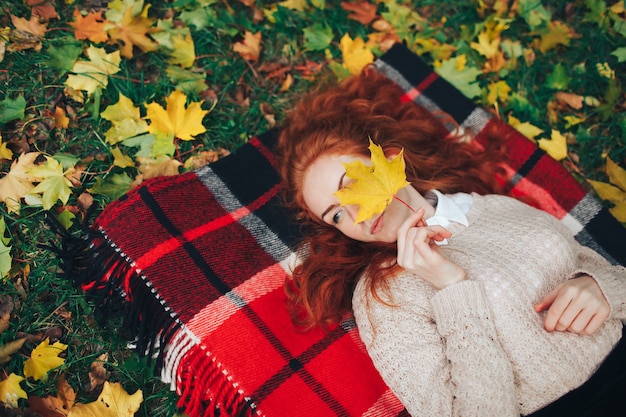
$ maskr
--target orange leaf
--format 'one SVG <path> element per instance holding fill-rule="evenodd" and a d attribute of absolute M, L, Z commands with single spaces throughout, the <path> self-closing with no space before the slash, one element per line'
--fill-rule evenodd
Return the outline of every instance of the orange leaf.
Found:
<path fill-rule="evenodd" d="M 243 42 L 236 42 L 233 46 L 233 50 L 238 53 L 246 60 L 254 62 L 258 61 L 260 55 L 261 45 L 261 31 L 254 34 L 248 31 L 245 31 Z"/>
<path fill-rule="evenodd" d="M 365 25 L 369 25 L 377 16 L 377 9 L 376 5 L 372 4 L 365 0 L 360 0 L 357 2 L 341 2 L 341 7 L 345 10 L 352 13 L 348 15 L 348 18 L 358 21 Z"/>
<path fill-rule="evenodd" d="M 106 42 L 109 38 L 105 28 L 108 22 L 103 16 L 103 10 L 96 12 L 92 12 L 83 17 L 77 7 L 74 11 L 74 22 L 69 22 L 69 25 L 75 28 L 74 34 L 77 40 L 83 40 L 87 39 L 95 43 L 99 43 Z"/>
<path fill-rule="evenodd" d="M 147 17 L 147 12 L 150 5 L 146 5 L 141 14 L 134 16 L 132 14 L 133 9 L 129 7 L 125 12 L 120 23 L 111 28 L 108 33 L 110 37 L 110 41 L 116 41 L 121 45 L 120 50 L 123 57 L 128 58 L 133 58 L 133 46 L 136 46 L 144 52 L 155 51 L 159 45 L 155 41 L 148 37 L 148 34 L 153 33 L 160 30 L 152 26 L 154 19 Z"/>
<path fill-rule="evenodd" d="M 26 0 L 27 4 L 32 7 L 32 15 L 38 16 L 44 20 L 56 19 L 60 18 L 51 0 Z"/>
<path fill-rule="evenodd" d="M 41 38 L 45 35 L 47 28 L 47 23 L 41 23 L 40 19 L 33 15 L 29 20 L 11 15 L 11 20 L 16 29 L 24 31 L 34 35 Z"/>

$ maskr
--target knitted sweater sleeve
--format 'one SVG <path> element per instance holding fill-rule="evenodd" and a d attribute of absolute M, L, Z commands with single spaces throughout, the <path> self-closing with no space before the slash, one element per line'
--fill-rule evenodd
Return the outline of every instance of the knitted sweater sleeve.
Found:
<path fill-rule="evenodd" d="M 413 417 L 424 416 L 520 416 L 511 366 L 497 339 L 494 326 L 479 283 L 468 281 L 453 285 L 439 292 L 429 300 L 415 293 L 413 286 L 420 280 L 413 276 L 405 277 L 397 288 L 392 288 L 394 307 L 381 303 L 361 292 L 354 300 L 353 306 L 359 331 L 371 357 L 386 383 L 402 402 Z"/>

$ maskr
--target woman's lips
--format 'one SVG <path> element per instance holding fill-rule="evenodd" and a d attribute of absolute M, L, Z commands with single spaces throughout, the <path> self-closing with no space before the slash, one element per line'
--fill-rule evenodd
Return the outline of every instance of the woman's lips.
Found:
<path fill-rule="evenodd" d="M 371 227 L 370 232 L 372 235 L 376 233 L 381 230 L 383 224 L 382 222 L 383 214 L 381 214 L 374 222 Z"/>

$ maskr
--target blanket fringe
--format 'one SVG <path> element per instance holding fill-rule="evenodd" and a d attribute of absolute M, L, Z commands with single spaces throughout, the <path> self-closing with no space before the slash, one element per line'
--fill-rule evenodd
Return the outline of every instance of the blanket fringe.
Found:
<path fill-rule="evenodd" d="M 259 415 L 255 404 L 238 389 L 237 385 L 207 349 L 185 327 L 159 296 L 148 280 L 139 273 L 131 260 L 109 239 L 104 231 L 95 227 L 90 228 L 83 226 L 77 236 L 70 233 L 52 216 L 48 216 L 48 223 L 61 239 L 60 246 L 49 246 L 45 247 L 59 257 L 62 274 L 77 287 L 82 289 L 95 304 L 98 321 L 103 322 L 112 314 L 123 316 L 122 331 L 133 339 L 137 352 L 148 357 L 150 367 L 154 358 L 155 371 L 160 371 L 163 382 L 170 384 L 180 397 L 177 405 L 190 417 L 251 417 Z"/>

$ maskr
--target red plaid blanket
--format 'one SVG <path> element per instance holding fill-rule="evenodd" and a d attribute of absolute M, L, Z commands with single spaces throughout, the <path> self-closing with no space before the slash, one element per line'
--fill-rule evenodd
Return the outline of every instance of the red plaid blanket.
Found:
<path fill-rule="evenodd" d="M 81 287 L 98 297 L 103 308 L 117 305 L 122 295 L 127 327 L 138 337 L 139 349 L 151 355 L 156 347 L 163 380 L 172 384 L 189 416 L 399 416 L 408 414 L 380 378 L 364 350 L 353 321 L 349 319 L 327 333 L 317 331 L 302 333 L 295 331 L 286 312 L 283 286 L 299 231 L 279 201 L 280 185 L 272 152 L 277 132 L 271 131 L 253 139 L 230 156 L 195 172 L 149 180 L 106 208 L 93 225 L 88 239 L 66 239 L 64 272 Z M 515 194 L 532 196 L 541 207 L 566 223 L 581 242 L 594 248 L 614 262 L 626 263 L 626 230 L 560 166 L 524 137 L 515 132 L 508 143 L 513 161 L 510 167 Z M 447 112 L 462 126 L 480 134 L 489 123 L 502 123 L 467 99 L 406 48 L 398 44 L 376 62 L 377 67 L 406 90 L 406 100 L 413 100 L 431 110 Z"/>

